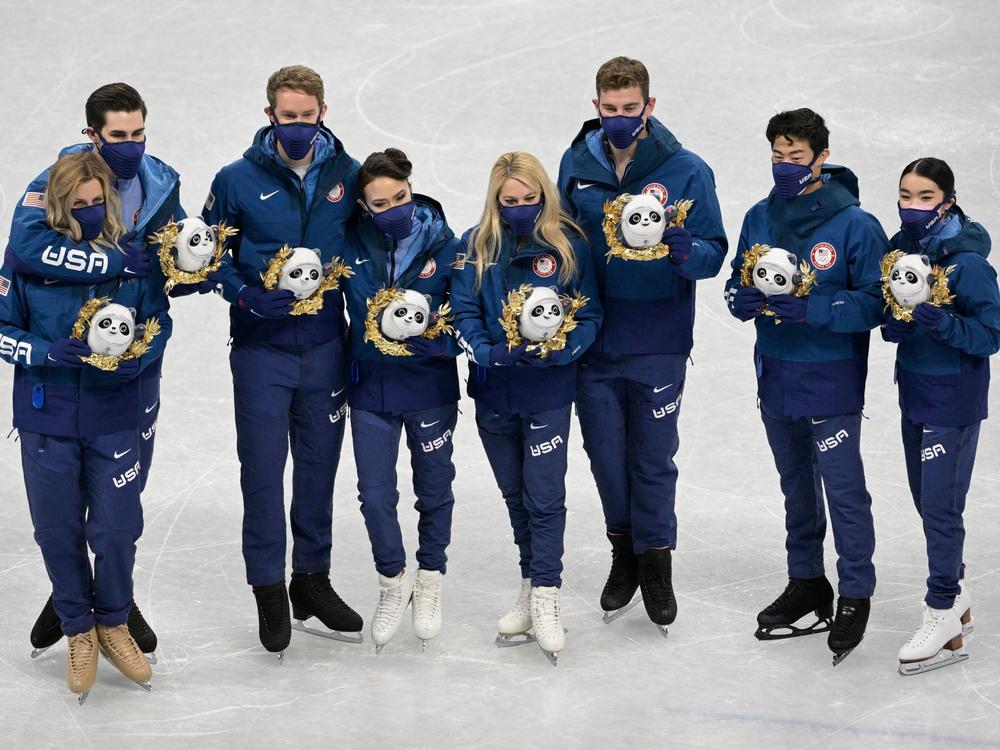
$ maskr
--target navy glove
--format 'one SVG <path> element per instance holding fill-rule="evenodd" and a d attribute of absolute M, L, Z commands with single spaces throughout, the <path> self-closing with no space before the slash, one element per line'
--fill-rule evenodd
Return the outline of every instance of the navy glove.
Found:
<path fill-rule="evenodd" d="M 151 256 L 140 239 L 127 235 L 119 242 L 124 252 L 124 261 L 122 269 L 119 275 L 124 278 L 137 278 L 146 276 L 152 268 L 152 261 Z"/>
<path fill-rule="evenodd" d="M 538 357 L 538 350 L 527 352 L 527 343 L 523 344 L 509 351 L 506 342 L 493 345 L 490 350 L 489 361 L 489 367 L 508 366 L 512 366 L 526 360 Z"/>
<path fill-rule="evenodd" d="M 730 304 L 731 310 L 736 317 L 743 321 L 749 320 L 759 316 L 767 299 L 761 290 L 754 287 L 742 287 L 741 285 L 732 298 Z"/>
<path fill-rule="evenodd" d="M 238 294 L 237 303 L 240 308 L 257 317 L 268 319 L 279 319 L 288 315 L 295 300 L 295 296 L 293 292 L 286 290 L 267 291 L 258 287 L 244 286 Z"/>
<path fill-rule="evenodd" d="M 542 358 L 538 355 L 540 350 L 534 350 L 526 353 L 526 357 L 519 361 L 519 364 L 535 367 L 539 367 L 560 366 L 569 363 L 571 359 L 571 351 L 568 347 L 564 349 L 550 352 L 547 357 Z M 536 355 L 533 357 L 529 355 Z"/>
<path fill-rule="evenodd" d="M 83 341 L 71 338 L 58 340 L 51 345 L 46 358 L 46 365 L 52 367 L 59 367 L 78 368 L 84 366 L 81 357 L 86 357 L 92 354 L 91 348 Z"/>
<path fill-rule="evenodd" d="M 171 298 L 177 298 L 187 296 L 194 294 L 204 294 L 213 292 L 216 288 L 216 283 L 210 280 L 206 280 L 201 282 L 193 284 L 179 284 L 174 286 L 167 295 Z"/>
<path fill-rule="evenodd" d="M 663 232 L 662 242 L 668 246 L 670 250 L 669 258 L 672 263 L 679 265 L 687 261 L 691 256 L 693 240 L 693 235 L 686 229 L 682 227 L 669 227 Z"/>
<path fill-rule="evenodd" d="M 929 334 L 935 339 L 939 341 L 943 338 L 942 328 L 945 327 L 949 315 L 942 308 L 931 305 L 927 303 L 923 303 L 916 306 L 913 313 L 914 321 L 928 330 Z"/>
<path fill-rule="evenodd" d="M 767 300 L 768 309 L 773 312 L 781 321 L 796 322 L 804 322 L 806 318 L 807 304 L 806 298 L 796 296 L 787 294 L 772 295 Z"/>
<path fill-rule="evenodd" d="M 134 358 L 121 361 L 113 373 L 117 380 L 123 383 L 133 380 L 139 374 L 140 366 L 139 358 Z"/>
<path fill-rule="evenodd" d="M 434 341 L 421 336 L 413 336 L 406 339 L 405 343 L 410 351 L 415 356 L 432 358 L 441 356 L 445 353 L 447 346 L 447 340 L 445 335 L 439 335 Z"/>
<path fill-rule="evenodd" d="M 900 343 L 913 333 L 913 323 L 904 321 L 898 320 L 890 316 L 883 328 L 882 334 L 885 341 L 892 343 Z"/>

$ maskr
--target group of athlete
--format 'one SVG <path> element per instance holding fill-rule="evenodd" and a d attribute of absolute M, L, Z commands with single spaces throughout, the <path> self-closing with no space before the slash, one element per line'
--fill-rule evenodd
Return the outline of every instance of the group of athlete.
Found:
<path fill-rule="evenodd" d="M 210 273 L 194 283 L 168 283 L 161 229 L 190 221 L 180 204 L 178 172 L 146 152 L 146 104 L 123 82 L 101 86 L 86 100 L 86 143 L 69 147 L 32 183 L 17 204 L 0 279 L 0 356 L 14 365 L 13 406 L 30 514 L 53 591 L 31 634 L 38 652 L 68 636 L 67 683 L 83 699 L 94 683 L 99 650 L 128 678 L 149 688 L 157 639 L 134 603 L 132 573 L 160 405 L 161 365 L 171 329 L 169 302 L 190 293 L 218 293 L 229 306 L 234 409 L 244 511 L 242 549 L 264 648 L 282 655 L 294 629 L 360 643 L 364 622 L 331 585 L 332 498 L 344 432 L 350 422 L 360 503 L 378 576 L 378 601 L 369 629 L 378 652 L 394 637 L 409 607 L 415 636 L 426 644 L 442 627 L 442 592 L 454 503 L 452 454 L 460 391 L 457 357 L 465 352 L 478 432 L 510 518 L 521 573 L 516 602 L 497 622 L 497 646 L 536 642 L 554 665 L 565 642 L 559 599 L 566 514 L 565 481 L 572 403 L 602 505 L 612 560 L 600 603 L 609 623 L 639 602 L 664 635 L 678 613 L 672 584 L 678 421 L 692 340 L 696 281 L 718 275 L 728 251 L 712 170 L 655 117 L 647 70 L 640 61 L 616 56 L 596 72 L 595 118 L 586 122 L 562 157 L 556 182 L 531 153 L 506 152 L 491 166 L 481 219 L 456 237 L 438 201 L 413 191 L 410 160 L 392 147 L 357 162 L 329 127 L 322 79 L 304 65 L 281 68 L 268 79 L 265 123 L 241 158 L 218 171 L 200 215 L 225 251 Z M 897 346 L 896 371 L 907 476 L 926 539 L 929 574 L 920 627 L 899 652 L 900 672 L 910 674 L 967 659 L 963 637 L 971 627 L 970 597 L 963 583 L 963 512 L 987 399 L 990 355 L 1000 349 L 1000 305 L 988 234 L 958 208 L 953 171 L 940 159 L 920 158 L 904 167 L 899 184 L 900 229 L 889 240 L 876 219 L 859 206 L 857 179 L 848 168 L 829 164 L 828 130 L 820 114 L 801 108 L 777 114 L 765 126 L 775 187 L 744 218 L 724 297 L 732 316 L 756 324 L 755 360 L 760 411 L 784 496 L 789 585 L 756 619 L 761 640 L 826 632 L 835 665 L 863 640 L 875 585 L 873 520 L 859 447 L 870 330 Z M 325 267 L 347 264 L 337 283 L 304 315 L 295 292 L 266 283 L 284 247 L 312 249 Z M 883 295 L 883 257 L 892 250 L 919 257 L 948 291 L 899 314 Z M 548 287 L 564 306 L 557 346 L 523 338 L 509 325 L 516 296 Z M 434 312 L 438 336 L 416 334 L 383 347 L 373 300 L 408 299 L 413 292 Z M 623 195 L 656 199 L 641 224 L 660 222 L 654 255 L 623 249 L 621 228 L 608 231 L 608 209 Z M 405 430 L 419 519 L 416 565 L 408 564 L 397 516 L 396 456 Z M 752 260 L 767 248 L 781 248 L 794 264 L 798 286 L 774 295 L 747 281 Z M 143 345 L 109 365 L 86 330 L 131 336 Z M 838 558 L 836 598 L 822 561 L 828 506 Z M 287 519 L 283 475 L 290 447 L 293 467 Z M 290 581 L 285 567 L 288 520 L 293 540 Z M 130 312 L 102 314 L 109 300 Z"/>

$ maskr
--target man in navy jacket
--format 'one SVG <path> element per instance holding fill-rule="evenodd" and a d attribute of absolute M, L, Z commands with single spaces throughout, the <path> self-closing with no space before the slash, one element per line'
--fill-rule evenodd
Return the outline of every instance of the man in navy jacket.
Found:
<path fill-rule="evenodd" d="M 601 498 L 613 559 L 611 572 L 600 599 L 606 613 L 626 609 L 640 584 L 647 613 L 653 622 L 665 627 L 677 616 L 671 581 L 671 550 L 676 547 L 675 491 L 678 472 L 673 459 L 678 447 L 677 421 L 684 387 L 687 360 L 692 347 L 696 280 L 715 277 L 724 261 L 727 246 L 712 171 L 697 155 L 683 148 L 670 131 L 652 116 L 656 100 L 649 96 L 649 75 L 642 62 L 621 57 L 607 61 L 597 72 L 597 98 L 594 102 L 599 118 L 586 122 L 560 163 L 559 186 L 567 209 L 587 233 L 604 311 L 602 330 L 579 366 L 577 406 L 584 443 Z M 664 206 L 684 198 L 695 201 L 684 227 L 667 229 L 662 239 L 671 249 L 668 257 L 646 262 L 610 258 L 602 229 L 604 203 L 624 193 L 654 195 Z"/>
<path fill-rule="evenodd" d="M 235 414 L 244 506 L 243 549 L 248 581 L 257 599 L 261 642 L 269 651 L 281 653 L 290 641 L 289 595 L 299 622 L 315 616 L 331 631 L 360 632 L 363 620 L 337 596 L 330 583 L 333 490 L 347 415 L 344 304 L 340 290 L 326 292 L 322 309 L 315 315 L 290 316 L 294 296 L 287 290 L 265 291 L 261 275 L 282 245 L 315 249 L 325 265 L 344 252 L 345 225 L 355 205 L 358 164 L 322 121 L 327 111 L 321 77 L 305 66 L 289 66 L 270 76 L 267 89 L 269 105 L 264 111 L 271 123 L 258 131 L 243 157 L 218 171 L 203 209 L 203 218 L 212 225 L 222 221 L 238 229 L 216 279 L 230 308 Z M 286 530 L 283 475 L 290 443 L 293 462 L 292 497 L 290 515 L 293 541 L 291 586 L 285 584 Z"/>

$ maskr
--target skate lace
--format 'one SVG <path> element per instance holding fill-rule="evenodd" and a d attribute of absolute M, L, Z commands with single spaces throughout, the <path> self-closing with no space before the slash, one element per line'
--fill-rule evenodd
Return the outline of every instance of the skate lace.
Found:
<path fill-rule="evenodd" d="M 94 650 L 96 646 L 96 642 L 89 632 L 74 635 L 69 638 L 69 660 L 71 669 L 75 672 L 83 670 L 93 657 Z"/>
<path fill-rule="evenodd" d="M 152 632 L 148 624 L 145 620 L 137 606 L 133 604 L 130 610 L 127 624 L 129 632 L 144 636 Z"/>
<path fill-rule="evenodd" d="M 556 628 L 560 619 L 560 608 L 558 600 L 554 598 L 541 597 L 535 600 L 537 601 L 536 607 L 540 610 L 539 614 L 545 618 L 543 622 L 543 627 L 550 628 Z"/>
<path fill-rule="evenodd" d="M 440 585 L 428 584 L 419 583 L 419 579 L 413 590 L 413 598 L 415 604 L 419 603 L 421 605 L 418 611 L 418 617 L 424 619 L 432 617 L 433 612 L 437 609 L 439 602 L 441 589 Z M 422 606 L 426 604 L 426 609 Z"/>
<path fill-rule="evenodd" d="M 139 667 L 143 661 L 140 650 L 129 632 L 125 624 L 106 629 L 107 637 L 107 647 L 132 667 Z"/>
<path fill-rule="evenodd" d="M 391 589 L 380 589 L 379 594 L 379 601 L 376 610 L 375 618 L 378 624 L 382 626 L 390 624 L 394 618 L 394 613 L 390 610 L 390 606 L 399 611 L 402 600 L 402 595 L 401 586 L 397 586 Z"/>
<path fill-rule="evenodd" d="M 806 586 L 796 581 L 791 581 L 786 588 L 772 604 L 770 608 L 782 608 L 794 601 L 806 590 Z"/>
<path fill-rule="evenodd" d="M 926 607 L 923 614 L 923 619 L 921 625 L 908 642 L 907 646 L 918 646 L 929 640 L 937 627 L 943 622 L 944 618 L 943 614 L 939 614 L 930 608 Z"/>

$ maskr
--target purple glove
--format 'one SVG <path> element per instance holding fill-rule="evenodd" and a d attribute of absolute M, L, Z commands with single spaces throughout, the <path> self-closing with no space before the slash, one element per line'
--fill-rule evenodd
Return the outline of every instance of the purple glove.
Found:
<path fill-rule="evenodd" d="M 46 358 L 46 365 L 52 367 L 80 368 L 84 364 L 80 357 L 86 357 L 92 354 L 91 348 L 83 341 L 71 338 L 58 340 L 51 345 Z"/>
<path fill-rule="evenodd" d="M 807 307 L 807 299 L 787 294 L 772 295 L 767 300 L 768 309 L 773 312 L 781 321 L 796 322 L 805 322 Z"/>
<path fill-rule="evenodd" d="M 693 236 L 690 232 L 682 227 L 670 227 L 665 230 L 662 238 L 662 242 L 669 246 L 670 252 L 669 257 L 670 261 L 676 265 L 680 265 L 690 259 L 692 250 Z"/>
<path fill-rule="evenodd" d="M 134 278 L 145 277 L 150 271 L 152 267 L 152 259 L 144 244 L 133 237 L 126 236 L 121 240 L 120 244 L 124 252 L 124 261 L 122 269 L 119 275 L 124 278 Z"/>
<path fill-rule="evenodd" d="M 765 294 L 755 287 L 741 287 L 730 297 L 730 309 L 733 315 L 742 321 L 746 321 L 760 316 L 761 312 L 766 301 Z"/>
<path fill-rule="evenodd" d="M 406 339 L 405 343 L 413 355 L 418 357 L 433 358 L 440 357 L 445 353 L 447 346 L 447 338 L 442 335 L 433 340 L 428 339 L 422 336 L 413 336 Z"/>
<path fill-rule="evenodd" d="M 140 364 L 139 359 L 135 358 L 121 361 L 113 373 L 117 380 L 123 383 L 131 381 L 139 374 Z"/>
<path fill-rule="evenodd" d="M 489 361 L 489 367 L 497 367 L 512 366 L 528 359 L 537 358 L 538 354 L 537 350 L 530 352 L 527 351 L 527 343 L 508 351 L 506 342 L 493 345 L 490 350 Z"/>
<path fill-rule="evenodd" d="M 943 333 L 941 329 L 945 326 L 949 316 L 942 308 L 931 305 L 927 303 L 923 303 L 916 306 L 913 313 L 913 317 L 915 322 L 927 329 L 932 338 L 940 341 L 943 337 Z"/>
<path fill-rule="evenodd" d="M 913 323 L 898 320 L 890 316 L 884 325 L 882 331 L 883 339 L 888 342 L 893 343 L 900 343 L 913 333 Z"/>
<path fill-rule="evenodd" d="M 237 305 L 242 309 L 257 317 L 268 319 L 278 319 L 286 317 L 290 312 L 295 299 L 293 292 L 286 290 L 267 291 L 259 287 L 244 286 L 238 294 Z"/>

